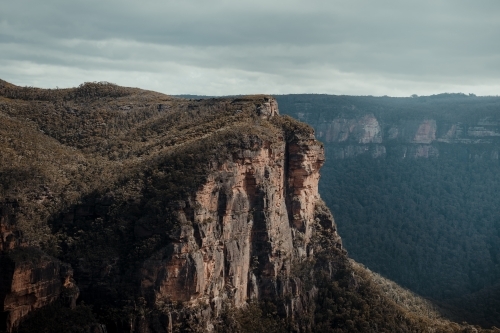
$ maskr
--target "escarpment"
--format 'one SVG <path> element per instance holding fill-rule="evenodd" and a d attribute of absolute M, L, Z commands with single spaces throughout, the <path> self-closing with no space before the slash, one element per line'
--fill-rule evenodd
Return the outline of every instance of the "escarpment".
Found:
<path fill-rule="evenodd" d="M 0 247 L 0 330 L 10 330 L 19 325 L 20 321 L 29 313 L 50 304 L 59 299 L 71 307 L 75 306 L 78 295 L 78 289 L 72 277 L 73 272 L 70 266 L 62 263 L 55 258 L 47 255 L 39 249 L 25 246 L 27 244 L 22 244 L 20 231 L 15 227 L 15 212 L 19 205 L 16 201 L 6 200 L 0 204 L 0 230 L 1 234 Z"/>
<path fill-rule="evenodd" d="M 261 95 L 232 98 L 188 100 L 106 83 L 88 83 L 72 89 L 49 90 L 15 87 L 0 80 L 0 150 L 1 205 L 0 238 L 0 330 L 11 332 L 126 332 L 149 333 L 182 332 L 307 332 L 312 330 L 421 332 L 427 330 L 458 332 L 466 326 L 451 327 L 449 322 L 438 322 L 410 313 L 382 294 L 361 269 L 354 269 L 344 250 L 332 215 L 317 193 L 320 170 L 325 161 L 323 144 L 316 140 L 312 128 L 287 116 L 281 116 L 275 98 Z M 363 140 L 375 142 L 379 132 L 376 121 L 366 118 L 363 123 L 370 128 Z"/>
<path fill-rule="evenodd" d="M 205 183 L 185 200 L 178 203 L 175 213 L 180 225 L 170 244 L 147 260 L 142 269 L 141 291 L 149 302 L 161 300 L 199 302 L 207 302 L 219 310 L 222 301 L 227 300 L 239 308 L 250 299 L 281 297 L 286 291 L 282 289 L 290 276 L 292 262 L 313 253 L 309 245 L 313 227 L 315 205 L 320 199 L 318 193 L 319 169 L 325 159 L 320 143 L 312 137 L 286 142 L 283 136 L 278 136 L 276 141 L 253 142 L 253 149 L 239 149 L 233 152 L 230 160 L 213 165 Z"/>
<path fill-rule="evenodd" d="M 72 268 L 52 257 L 48 256 L 39 250 L 31 248 L 19 248 L 6 255 L 0 255 L 0 264 L 2 268 L 0 279 L 1 286 L 0 293 L 4 329 L 11 329 L 18 326 L 23 317 L 32 312 L 59 300 L 66 303 L 68 307 L 75 307 L 79 292 L 72 275 Z"/>
<path fill-rule="evenodd" d="M 311 128 L 280 115 L 276 101 L 268 96 L 251 96 L 242 98 L 198 101 L 174 99 L 167 96 L 100 83 L 83 85 L 73 90 L 48 90 L 26 89 L 6 84 L 2 86 L 1 111 L 4 118 L 2 150 L 16 161 L 20 170 L 29 170 L 26 175 L 4 172 L 2 216 L 2 326 L 10 331 L 38 308 L 62 302 L 74 305 L 77 298 L 106 311 L 117 313 L 109 330 L 145 332 L 152 329 L 151 321 L 169 318 L 159 326 L 166 328 L 180 325 L 187 315 L 194 315 L 209 330 L 218 314 L 228 306 L 242 308 L 250 301 L 284 299 L 281 310 L 300 315 L 300 279 L 291 277 L 293 265 L 313 255 L 311 242 L 315 221 L 315 206 L 320 200 L 318 192 L 319 170 L 324 161 L 323 147 L 314 137 Z M 141 317 L 128 312 L 131 305 L 163 315 Z M 204 311 L 163 311 L 176 304 L 184 304 L 186 309 L 206 307 Z M 27 132 L 21 143 L 15 135 L 20 132 Z M 128 322 L 120 323 L 124 317 L 132 318 Z M 3 171 L 10 166 L 3 160 Z M 332 220 L 328 228 L 336 231 Z M 96 146 L 99 142 L 108 148 Z M 335 236 L 339 248 L 340 238 Z"/>
<path fill-rule="evenodd" d="M 400 98 L 364 96 L 308 95 L 285 95 L 276 97 L 286 113 L 306 122 L 315 128 L 317 138 L 325 143 L 328 156 L 335 160 L 350 159 L 358 157 L 411 159 L 433 159 L 452 154 L 462 154 L 473 160 L 481 159 L 490 160 L 498 160 L 500 128 L 498 114 L 499 98 L 495 96 L 480 97 L 462 94 L 440 94 L 440 95 Z"/>
<path fill-rule="evenodd" d="M 500 174 L 499 154 L 500 150 L 500 98 L 496 96 L 481 96 L 458 94 L 442 94 L 430 96 L 393 97 L 314 95 L 276 95 L 282 112 L 306 122 L 314 128 L 317 139 L 324 142 L 327 161 L 322 172 L 320 193 L 334 213 L 344 242 L 352 258 L 366 265 L 371 269 L 423 296 L 433 298 L 459 314 L 454 317 L 480 324 L 500 327 L 500 303 L 485 303 L 483 294 L 495 295 L 500 279 L 499 257 L 496 249 L 500 248 L 497 208 L 499 204 Z"/>

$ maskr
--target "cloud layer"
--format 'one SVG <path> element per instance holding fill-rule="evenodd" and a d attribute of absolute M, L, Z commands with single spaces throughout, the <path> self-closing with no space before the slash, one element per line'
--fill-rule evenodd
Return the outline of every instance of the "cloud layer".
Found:
<path fill-rule="evenodd" d="M 186 93 L 212 95 L 266 93 L 315 93 L 406 96 L 450 92 L 471 92 L 480 95 L 497 95 L 500 90 L 500 43 L 496 42 L 500 33 L 500 2 L 496 0 L 468 1 L 462 0 L 404 1 L 398 0 L 362 1 L 302 0 L 249 1 L 205 0 L 79 1 L 56 0 L 36 1 L 4 1 L 0 15 L 0 78 L 16 84 L 49 87 L 75 86 L 85 81 L 108 81 L 127 86 L 137 86 L 170 94 Z"/>

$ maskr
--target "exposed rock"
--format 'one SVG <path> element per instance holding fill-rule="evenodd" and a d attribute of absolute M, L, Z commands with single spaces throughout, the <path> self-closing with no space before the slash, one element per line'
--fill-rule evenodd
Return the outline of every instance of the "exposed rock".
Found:
<path fill-rule="evenodd" d="M 257 107 L 257 112 L 262 118 L 267 119 L 279 114 L 278 104 L 274 98 L 265 98 L 265 102 Z"/>
<path fill-rule="evenodd" d="M 74 307 L 79 293 L 78 289 L 72 277 L 72 271 L 70 267 L 34 248 L 18 248 L 6 254 L 0 256 L 0 265 L 2 268 L 0 276 L 0 306 L 2 313 L 2 321 L 4 321 L 6 327 L 2 328 L 10 332 L 20 323 L 21 319 L 33 311 L 49 304 L 57 300 L 62 294 L 69 305 Z"/>
<path fill-rule="evenodd" d="M 466 103 L 458 98 L 448 100 L 449 104 L 441 104 L 440 98 L 432 99 L 421 98 L 421 107 L 415 100 L 392 98 L 301 95 L 276 96 L 285 113 L 306 122 L 315 128 L 317 137 L 326 144 L 327 156 L 336 159 L 352 158 L 364 155 L 379 158 L 390 157 L 394 152 L 398 158 L 434 158 L 456 153 L 452 144 L 460 144 L 463 155 L 468 155 L 468 148 L 464 145 L 481 145 L 484 154 L 479 154 L 483 158 L 495 159 L 495 150 L 500 144 L 500 119 L 495 112 L 497 100 L 493 97 L 474 101 L 470 100 Z M 495 149 L 490 149 L 488 145 L 496 145 Z M 473 160 L 478 154 L 470 154 Z M 433 148 L 423 147 L 430 144 Z M 406 155 L 402 153 L 406 149 Z"/>
<path fill-rule="evenodd" d="M 348 141 L 356 142 L 360 144 L 375 143 L 382 143 L 382 132 L 378 120 L 370 113 L 359 118 L 351 119 L 339 118 L 332 121 L 333 122 L 319 124 L 317 128 L 317 137 L 327 143 L 334 142 L 343 142 Z"/>
<path fill-rule="evenodd" d="M 33 244 L 50 248 L 59 240 L 60 259 L 74 264 L 76 283 L 70 267 L 36 249 L 25 247 L 13 225 L 13 205 L 5 204 L 1 211 L 0 299 L 1 323 L 10 331 L 31 312 L 36 312 L 25 320 L 26 325 L 35 323 L 56 307 L 64 310 L 59 318 L 73 324 L 63 312 L 78 316 L 91 309 L 74 305 L 79 294 L 97 308 L 99 319 L 87 315 L 76 331 L 106 332 L 108 323 L 109 330 L 143 333 L 185 331 L 214 331 L 227 310 L 237 313 L 253 300 L 263 306 L 270 303 L 277 320 L 285 322 L 295 332 L 312 331 L 315 318 L 315 301 L 328 286 L 349 291 L 345 300 L 324 309 L 337 317 L 336 310 L 355 312 L 384 307 L 371 306 L 351 307 L 351 298 L 363 286 L 350 269 L 332 216 L 318 195 L 319 170 L 325 161 L 323 145 L 314 139 L 311 128 L 288 117 L 280 117 L 276 100 L 268 96 L 250 96 L 238 98 L 186 100 L 106 83 L 87 83 L 78 88 L 53 91 L 13 87 L 2 89 L 1 117 L 16 119 L 15 124 L 1 127 L 16 141 L 18 129 L 36 133 L 32 144 L 23 143 L 14 149 L 7 145 L 6 151 L 30 152 L 16 157 L 26 169 L 14 179 L 7 194 L 30 199 L 23 202 L 24 236 Z M 438 153 L 432 145 L 439 135 L 437 122 L 424 117 L 387 124 L 377 116 L 376 110 L 364 113 L 351 104 L 341 108 L 342 115 L 323 122 L 319 135 L 338 145 L 338 154 L 342 158 L 365 154 L 381 158 L 393 150 L 385 148 L 389 141 L 414 157 L 430 157 Z M 493 126 L 490 118 L 476 127 Z M 308 119 L 309 104 L 299 117 Z M 47 150 L 34 155 L 30 146 Z M 33 311 L 57 301 L 46 311 Z M 457 130 L 450 132 L 449 137 L 461 137 Z M 398 311 L 387 315 L 402 318 Z M 56 233 L 53 238 L 36 237 Z M 35 162 L 39 170 L 30 170 Z"/>
<path fill-rule="evenodd" d="M 428 120 L 424 120 L 418 127 L 418 129 L 415 134 L 411 142 L 414 143 L 424 144 L 428 144 L 432 142 L 436 139 L 436 121 L 432 119 Z"/>
<path fill-rule="evenodd" d="M 143 266 L 141 288 L 143 294 L 151 305 L 170 301 L 187 302 L 193 305 L 207 304 L 216 312 L 220 311 L 223 301 L 228 301 L 238 307 L 243 305 L 251 298 L 263 299 L 293 293 L 300 281 L 289 279 L 292 261 L 312 254 L 309 244 L 315 219 L 315 208 L 319 198 L 318 190 L 319 170 L 324 162 L 323 146 L 312 137 L 287 143 L 282 139 L 277 142 L 267 142 L 258 151 L 242 150 L 235 154 L 233 159 L 218 166 L 209 177 L 206 183 L 182 205 L 178 205 L 177 217 L 181 225 L 176 238 L 171 244 L 149 259 Z M 293 313 L 299 301 L 294 298 L 287 311 Z M 328 224 L 333 225 L 333 219 Z"/>
<path fill-rule="evenodd" d="M 22 242 L 22 237 L 15 225 L 15 212 L 19 205 L 15 200 L 6 200 L 0 206 L 0 325 L 0 329 L 10 332 L 15 329 L 23 318 L 33 311 L 49 304 L 61 298 L 72 308 L 76 306 L 76 300 L 79 294 L 79 290 L 73 278 L 73 272 L 70 266 L 62 263 L 58 260 L 45 254 L 39 249 L 26 247 Z"/>
<path fill-rule="evenodd" d="M 382 143 L 382 132 L 379 124 L 377 120 L 372 114 L 363 116 L 359 124 L 359 128 L 360 132 L 359 137 L 359 143 L 363 144 L 372 143 Z"/>
<path fill-rule="evenodd" d="M 357 156 L 368 154 L 374 158 L 386 157 L 388 146 L 392 146 L 390 150 L 398 152 L 400 158 L 434 158 L 439 156 L 439 148 L 435 143 L 460 144 L 491 144 L 493 138 L 500 136 L 498 123 L 490 119 L 483 119 L 476 124 L 479 126 L 467 126 L 462 123 L 448 124 L 440 124 L 434 119 L 425 119 L 420 121 L 412 120 L 403 120 L 396 124 L 392 123 L 383 130 L 375 116 L 370 113 L 355 119 L 338 118 L 329 123 L 314 124 L 318 132 L 318 137 L 326 141 L 329 155 L 336 159 L 353 158 Z M 491 158 L 495 160 L 495 151 L 491 151 L 487 153 Z M 302 118 L 306 116 L 301 112 Z M 395 148 L 395 144 L 400 146 Z"/>

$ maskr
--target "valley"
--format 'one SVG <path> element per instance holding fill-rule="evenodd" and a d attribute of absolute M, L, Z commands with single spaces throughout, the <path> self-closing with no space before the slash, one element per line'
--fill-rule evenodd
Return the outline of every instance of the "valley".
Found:
<path fill-rule="evenodd" d="M 374 270 L 421 295 L 434 300 L 470 321 L 486 325 L 500 325 L 500 304 L 494 301 L 500 279 L 498 250 L 500 246 L 498 213 L 500 184 L 499 142 L 500 97 L 479 97 L 460 94 L 444 94 L 440 95 L 405 98 L 305 95 L 276 96 L 285 112 L 313 126 L 319 139 L 325 143 L 326 159 L 320 182 L 320 193 L 334 214 L 350 256 Z"/>

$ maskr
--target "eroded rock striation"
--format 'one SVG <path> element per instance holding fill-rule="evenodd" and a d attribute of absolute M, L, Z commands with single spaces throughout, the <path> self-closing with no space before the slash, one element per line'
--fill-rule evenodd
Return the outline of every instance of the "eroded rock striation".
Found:
<path fill-rule="evenodd" d="M 228 98 L 188 100 L 102 82 L 81 84 L 78 88 L 50 90 L 17 87 L 0 80 L 0 219 L 0 330 L 24 332 L 98 332 L 103 333 L 230 332 L 391 331 L 411 332 L 434 331 L 460 331 L 464 327 L 430 319 L 401 307 L 374 285 L 370 276 L 351 264 L 344 250 L 331 213 L 318 194 L 319 171 L 325 161 L 324 147 L 315 137 L 311 127 L 280 113 L 274 97 L 261 95 Z M 329 138 L 345 142 L 343 155 L 371 152 L 375 158 L 386 154 L 384 124 L 371 113 L 325 125 Z M 421 125 L 416 123 L 414 132 L 404 134 L 404 128 L 395 128 L 391 135 L 397 140 L 403 135 L 414 142 L 415 154 L 430 156 L 435 153 L 428 141 L 438 137 L 433 121 Z"/>
<path fill-rule="evenodd" d="M 70 265 L 63 263 L 59 260 L 46 254 L 38 248 L 33 248 L 22 242 L 22 235 L 16 226 L 15 212 L 19 207 L 19 202 L 11 200 L 7 200 L 0 204 L 0 331 L 13 331 L 26 316 L 36 310 L 44 307 L 58 300 L 65 303 L 69 308 L 74 308 L 79 294 L 79 289 L 73 278 L 73 271 Z"/>

